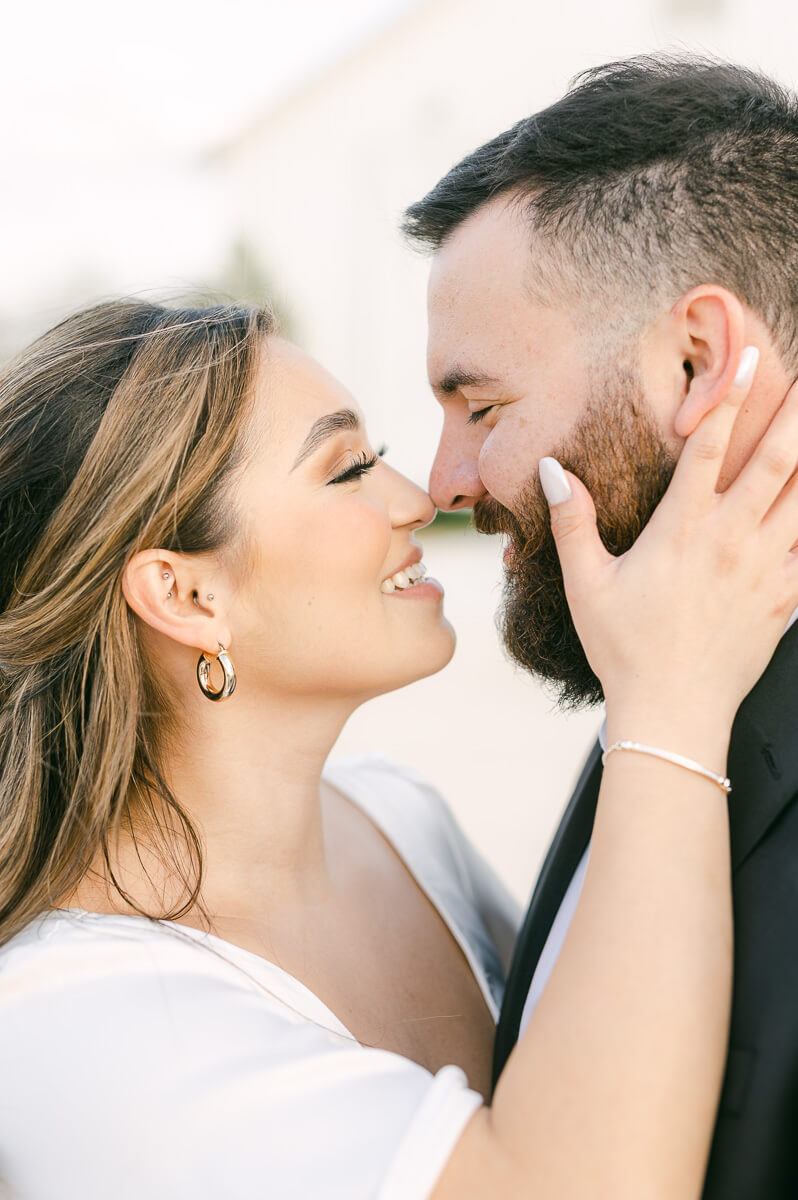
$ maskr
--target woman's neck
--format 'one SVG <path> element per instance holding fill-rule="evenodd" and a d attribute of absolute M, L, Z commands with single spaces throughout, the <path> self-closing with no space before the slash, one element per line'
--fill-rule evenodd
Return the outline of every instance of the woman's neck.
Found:
<path fill-rule="evenodd" d="M 163 770 L 167 784 L 196 829 L 203 846 L 202 902 L 209 913 L 244 919 L 263 917 L 267 912 L 322 902 L 333 886 L 321 798 L 321 774 L 325 762 L 354 705 L 279 697 L 251 707 L 222 703 L 191 711 L 191 728 L 183 732 L 174 748 L 165 752 Z M 136 842 L 123 827 L 116 850 L 109 845 L 114 872 L 127 893 L 149 913 L 167 902 L 169 912 L 186 901 L 185 885 L 173 874 L 167 875 L 171 860 L 163 857 L 161 840 L 147 834 L 140 800 L 130 803 Z M 185 851 L 180 824 L 170 814 L 169 827 L 177 832 L 176 849 L 194 881 L 195 875 Z M 94 904 L 74 901 L 80 907 L 99 908 L 97 892 L 82 884 L 77 894 L 94 898 Z M 121 911 L 133 912 L 111 888 L 108 899 Z"/>

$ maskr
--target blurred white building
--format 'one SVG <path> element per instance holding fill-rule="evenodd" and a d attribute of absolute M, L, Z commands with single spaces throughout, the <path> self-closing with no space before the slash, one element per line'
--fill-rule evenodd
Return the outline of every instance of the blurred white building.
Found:
<path fill-rule="evenodd" d="M 789 0 L 652 0 L 606 0 L 602 5 L 569 0 L 553 5 L 502 0 L 427 0 L 283 100 L 206 160 L 206 170 L 219 175 L 227 187 L 233 222 L 273 283 L 275 298 L 295 317 L 295 338 L 345 382 L 363 405 L 374 441 L 388 440 L 392 463 L 426 484 L 439 420 L 426 384 L 424 359 L 426 262 L 403 245 L 397 230 L 401 213 L 467 151 L 560 95 L 576 71 L 644 50 L 689 48 L 748 63 L 795 85 L 796 6 Z M 440 786 L 469 831 L 521 898 L 526 894 L 599 719 L 598 714 L 556 715 L 536 684 L 514 672 L 502 657 L 491 617 L 498 603 L 500 571 L 494 546 L 473 534 L 430 535 L 424 559 L 448 587 L 447 608 L 461 637 L 454 663 L 441 675 L 367 706 L 346 729 L 338 749 L 379 748 L 422 769 Z"/>
<path fill-rule="evenodd" d="M 389 441 L 394 461 L 424 483 L 438 418 L 428 396 L 424 366 L 426 261 L 403 244 L 397 230 L 403 208 L 423 195 L 455 161 L 487 139 L 557 98 L 580 69 L 616 58 L 663 48 L 705 51 L 756 66 L 795 86 L 798 75 L 794 50 L 798 33 L 798 5 L 788 0 L 656 0 L 562 0 L 557 5 L 514 0 L 426 0 L 412 5 L 404 16 L 278 103 L 211 157 L 211 165 L 225 176 L 232 218 L 297 321 L 297 335 L 304 345 L 352 388 L 372 421 L 372 437 Z"/>

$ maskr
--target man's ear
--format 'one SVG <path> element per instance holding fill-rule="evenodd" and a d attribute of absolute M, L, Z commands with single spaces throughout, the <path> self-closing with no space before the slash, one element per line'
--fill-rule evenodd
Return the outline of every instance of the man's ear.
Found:
<path fill-rule="evenodd" d="M 687 437 L 693 432 L 703 417 L 725 397 L 737 372 L 741 354 L 745 344 L 745 316 L 741 303 L 734 294 L 719 286 L 701 285 L 686 293 L 671 310 L 671 317 L 676 323 L 675 332 L 687 380 L 686 395 L 674 418 L 674 428 L 677 435 Z"/>
<path fill-rule="evenodd" d="M 197 570 L 193 561 L 177 553 L 160 549 L 148 549 L 136 553 L 125 566 L 121 581 L 123 594 L 130 608 L 148 625 L 177 642 L 214 655 L 218 652 L 219 641 L 228 649 L 231 636 L 229 628 L 225 623 L 221 597 L 215 598 L 210 575 Z"/>

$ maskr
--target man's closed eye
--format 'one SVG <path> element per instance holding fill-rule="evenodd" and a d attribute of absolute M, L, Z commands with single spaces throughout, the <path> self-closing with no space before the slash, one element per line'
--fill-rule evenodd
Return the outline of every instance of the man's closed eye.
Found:
<path fill-rule="evenodd" d="M 468 424 L 477 424 L 497 405 L 490 405 L 482 409 L 471 412 L 468 418 Z"/>

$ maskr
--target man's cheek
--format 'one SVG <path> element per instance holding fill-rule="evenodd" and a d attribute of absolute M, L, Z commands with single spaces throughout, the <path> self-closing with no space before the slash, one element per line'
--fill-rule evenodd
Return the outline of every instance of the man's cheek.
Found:
<path fill-rule="evenodd" d="M 507 437 L 497 438 L 498 430 L 493 432 L 483 446 L 479 458 L 479 470 L 481 479 L 487 491 L 506 507 L 511 508 L 513 499 L 518 496 L 530 478 L 536 473 L 538 460 L 533 450 L 519 445 L 517 440 Z"/>

